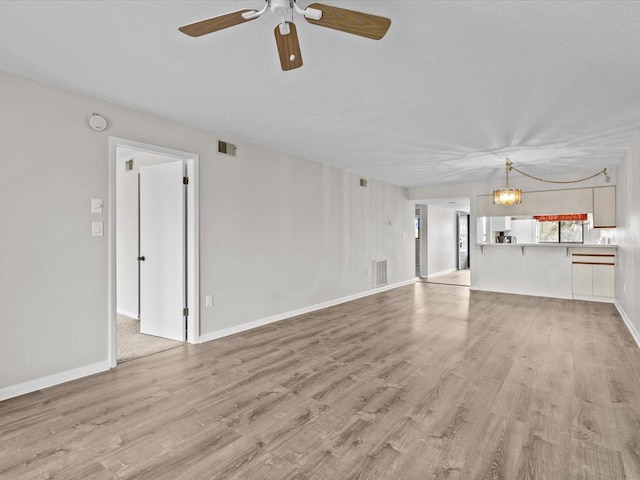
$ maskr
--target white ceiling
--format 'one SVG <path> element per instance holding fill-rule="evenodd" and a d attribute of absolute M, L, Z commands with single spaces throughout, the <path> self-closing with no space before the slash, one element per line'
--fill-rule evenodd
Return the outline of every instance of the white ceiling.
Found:
<path fill-rule="evenodd" d="M 438 198 L 421 200 L 417 202 L 417 205 L 427 205 L 438 206 L 440 207 L 468 213 L 470 212 L 470 197 L 448 197 L 446 198 Z"/>
<path fill-rule="evenodd" d="M 269 11 L 258 20 L 198 38 L 187 37 L 176 30 L 179 26 L 242 8 L 261 8 L 263 0 L 207 1 L 6 1 L 0 1 L 0 69 L 243 140 L 407 187 L 504 177 L 504 156 L 529 173 L 549 176 L 569 170 L 598 170 L 618 163 L 640 123 L 640 2 L 474 1 L 327 0 L 323 3 L 389 17 L 393 23 L 385 39 L 375 41 L 319 27 L 295 18 L 305 66 L 285 73 L 280 69 L 273 33 L 277 20 Z"/>

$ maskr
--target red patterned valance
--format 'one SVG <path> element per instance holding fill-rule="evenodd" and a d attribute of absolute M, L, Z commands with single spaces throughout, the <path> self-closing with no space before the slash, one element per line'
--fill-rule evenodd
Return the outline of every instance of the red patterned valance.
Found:
<path fill-rule="evenodd" d="M 564 214 L 562 215 L 541 215 L 533 216 L 533 218 L 541 222 L 554 221 L 583 221 L 588 219 L 588 214 Z"/>

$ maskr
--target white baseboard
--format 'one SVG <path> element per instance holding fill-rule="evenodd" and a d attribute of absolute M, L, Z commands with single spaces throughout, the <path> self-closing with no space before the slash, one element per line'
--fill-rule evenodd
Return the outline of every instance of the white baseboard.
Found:
<path fill-rule="evenodd" d="M 205 334 L 199 336 L 198 343 L 202 343 L 228 336 L 297 316 L 337 305 L 385 291 L 416 283 L 416 278 L 411 278 L 413 279 L 402 282 L 377 288 L 349 296 L 336 299 L 311 306 L 291 311 L 235 326 Z"/>
<path fill-rule="evenodd" d="M 612 303 L 612 304 L 616 302 L 615 298 L 609 297 L 587 296 L 589 295 L 573 295 L 573 299 L 576 300 L 589 301 L 603 303 Z"/>
<path fill-rule="evenodd" d="M 109 361 L 105 360 L 97 363 L 58 373 L 19 384 L 6 387 L 0 389 L 0 401 L 26 394 L 83 377 L 106 371 L 110 369 Z"/>
<path fill-rule="evenodd" d="M 458 269 L 454 268 L 455 269 L 451 269 L 434 273 L 427 276 L 428 277 L 423 277 L 429 279 L 434 278 L 439 276 L 444 275 L 458 271 Z"/>
<path fill-rule="evenodd" d="M 640 334 L 623 308 L 616 299 L 615 305 L 623 320 L 628 329 L 635 341 L 640 349 Z"/>
<path fill-rule="evenodd" d="M 139 319 L 138 314 L 136 313 L 129 312 L 124 310 L 118 309 L 117 312 L 118 314 L 126 316 L 130 318 L 137 319 Z"/>

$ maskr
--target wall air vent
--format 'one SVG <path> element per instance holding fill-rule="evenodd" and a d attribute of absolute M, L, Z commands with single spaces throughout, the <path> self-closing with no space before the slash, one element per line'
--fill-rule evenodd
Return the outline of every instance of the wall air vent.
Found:
<path fill-rule="evenodd" d="M 218 151 L 219 153 L 235 157 L 236 155 L 236 146 L 233 144 L 220 140 L 218 142 Z"/>
<path fill-rule="evenodd" d="M 375 260 L 373 263 L 373 272 L 374 288 L 383 286 L 388 284 L 387 275 L 387 260 Z"/>

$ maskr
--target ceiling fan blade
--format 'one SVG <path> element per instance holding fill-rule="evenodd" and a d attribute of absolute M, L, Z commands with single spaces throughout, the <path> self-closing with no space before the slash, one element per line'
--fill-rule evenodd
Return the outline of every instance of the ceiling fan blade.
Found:
<path fill-rule="evenodd" d="M 259 17 L 255 17 L 247 19 L 242 16 L 243 13 L 254 12 L 254 10 L 248 9 L 244 9 L 215 17 L 181 27 L 178 30 L 192 37 L 197 37 L 211 33 L 249 21 Z"/>
<path fill-rule="evenodd" d="M 284 22 L 290 31 L 287 34 L 283 34 L 281 30 L 281 25 L 276 25 L 274 32 L 282 69 L 284 71 L 295 69 L 301 67 L 303 63 L 295 24 L 290 22 Z"/>
<path fill-rule="evenodd" d="M 322 11 L 322 17 L 318 20 L 306 17 L 307 22 L 321 26 L 365 37 L 376 40 L 383 38 L 391 24 L 391 20 L 383 17 L 316 3 L 306 7 Z"/>

